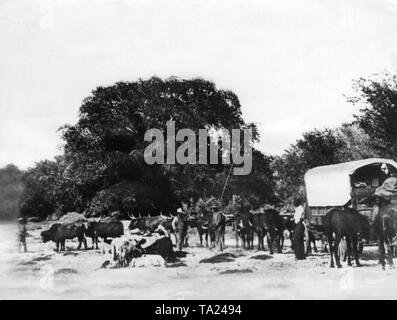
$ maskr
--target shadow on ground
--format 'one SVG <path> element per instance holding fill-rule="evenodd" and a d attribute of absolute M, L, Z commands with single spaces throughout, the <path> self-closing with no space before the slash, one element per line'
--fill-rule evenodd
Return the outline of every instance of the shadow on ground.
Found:
<path fill-rule="evenodd" d="M 187 266 L 187 264 L 181 261 L 173 263 L 171 263 L 167 264 L 166 267 L 169 268 L 183 267 Z"/>
<path fill-rule="evenodd" d="M 62 269 L 58 269 L 55 273 L 56 275 L 59 274 L 77 274 L 77 270 L 70 268 L 60 268 Z"/>
<path fill-rule="evenodd" d="M 263 254 L 259 255 L 253 256 L 249 259 L 262 260 L 267 260 L 273 258 L 272 256 L 266 254 Z"/>
<path fill-rule="evenodd" d="M 222 253 L 209 258 L 203 259 L 199 262 L 202 263 L 215 263 L 230 262 L 234 261 L 234 260 L 237 256 L 231 253 Z"/>
<path fill-rule="evenodd" d="M 245 273 L 252 273 L 253 271 L 253 270 L 249 268 L 244 268 L 246 269 L 231 269 L 225 270 L 220 272 L 220 274 L 228 274 Z"/>
<path fill-rule="evenodd" d="M 32 261 L 36 262 L 43 261 L 47 261 L 51 259 L 51 255 L 45 255 L 47 256 L 42 256 L 34 258 Z"/>

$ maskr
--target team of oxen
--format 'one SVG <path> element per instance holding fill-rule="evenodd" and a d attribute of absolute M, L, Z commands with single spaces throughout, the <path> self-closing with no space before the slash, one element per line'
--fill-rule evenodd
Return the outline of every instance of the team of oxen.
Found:
<path fill-rule="evenodd" d="M 281 216 L 277 210 L 269 209 L 253 214 L 249 211 L 231 216 L 225 214 L 220 210 L 215 209 L 205 214 L 195 215 L 179 213 L 174 216 L 165 216 L 161 214 L 153 217 L 138 217 L 130 216 L 131 220 L 128 227 L 128 233 L 124 232 L 124 227 L 121 221 L 113 219 L 68 223 L 53 223 L 49 229 L 42 232 L 41 237 L 44 242 L 52 241 L 56 243 L 56 251 L 65 250 L 65 240 L 77 238 L 79 243 L 77 249 L 87 249 L 87 237 L 92 239 L 92 248 L 98 249 L 98 239 L 102 238 L 104 243 L 108 243 L 114 260 L 118 262 L 120 266 L 127 266 L 134 257 L 138 257 L 144 254 L 157 254 L 161 256 L 167 261 L 175 260 L 176 254 L 174 245 L 177 251 L 182 251 L 183 247 L 188 246 L 188 229 L 195 229 L 200 238 L 200 245 L 212 248 L 216 247 L 222 251 L 225 245 L 225 231 L 227 225 L 232 227 L 236 237 L 236 247 L 241 242 L 244 249 L 253 249 L 254 235 L 258 237 L 258 250 L 265 250 L 264 240 L 266 236 L 268 250 L 272 255 L 275 250 L 280 254 L 282 251 L 285 235 L 291 237 L 293 228 L 292 219 Z M 146 238 L 154 235 L 158 236 L 150 245 L 145 247 Z"/>
<path fill-rule="evenodd" d="M 132 258 L 141 256 L 144 254 L 154 254 L 159 255 L 167 261 L 171 261 L 175 259 L 175 254 L 170 237 L 155 237 L 151 244 L 145 247 L 147 240 L 152 233 L 164 235 L 168 231 L 172 232 L 176 235 L 181 234 L 178 228 L 181 220 L 178 216 L 169 218 L 161 216 L 151 217 L 139 218 L 131 220 L 129 227 L 130 233 L 125 233 L 123 224 L 120 220 L 106 218 L 92 221 L 91 219 L 73 222 L 61 223 L 53 223 L 50 228 L 41 232 L 41 237 L 44 242 L 53 241 L 56 245 L 56 251 L 61 251 L 65 250 L 65 243 L 67 239 L 72 239 L 77 238 L 79 243 L 77 249 L 88 248 L 87 237 L 92 239 L 92 249 L 98 249 L 98 239 L 102 238 L 104 243 L 108 245 L 114 261 L 116 261 L 120 267 L 124 267 L 128 266 Z"/>
<path fill-rule="evenodd" d="M 160 255 L 166 261 L 175 261 L 178 252 L 182 251 L 183 247 L 188 246 L 188 228 L 196 229 L 203 247 L 203 239 L 207 247 L 223 250 L 224 246 L 226 225 L 231 227 L 236 237 L 236 247 L 241 240 L 243 248 L 248 250 L 253 249 L 254 236 L 257 235 L 258 250 L 265 250 L 264 241 L 266 236 L 268 253 L 282 253 L 285 237 L 289 237 L 292 244 L 294 224 L 292 217 L 281 215 L 276 209 L 269 209 L 254 213 L 250 211 L 242 212 L 232 215 L 226 215 L 220 210 L 215 209 L 206 214 L 194 215 L 181 213 L 171 216 L 136 217 L 132 216 L 126 234 L 122 221 L 111 219 L 64 224 L 55 222 L 48 230 L 41 232 L 43 242 L 52 241 L 56 242 L 56 250 L 65 250 L 65 240 L 77 238 L 79 242 L 77 249 L 87 248 L 86 236 L 92 239 L 92 248 L 98 249 L 98 239 L 102 238 L 104 242 L 109 244 L 113 259 L 121 267 L 128 266 L 132 259 L 147 254 L 153 254 Z M 331 267 L 334 267 L 334 256 L 337 267 L 341 267 L 339 245 L 342 240 L 346 243 L 347 247 L 345 258 L 350 266 L 352 256 L 359 267 L 360 240 L 368 239 L 369 229 L 369 221 L 352 208 L 330 210 L 324 219 L 323 226 L 308 228 L 306 239 L 306 249 L 308 254 L 311 250 L 312 243 L 315 252 L 317 251 L 316 240 L 323 240 L 323 250 L 327 251 L 327 242 L 331 256 Z M 382 242 L 380 262 L 384 268 L 384 251 Z M 144 237 L 152 237 L 151 245 L 146 245 L 148 240 Z M 175 240 L 173 245 L 172 236 Z"/>

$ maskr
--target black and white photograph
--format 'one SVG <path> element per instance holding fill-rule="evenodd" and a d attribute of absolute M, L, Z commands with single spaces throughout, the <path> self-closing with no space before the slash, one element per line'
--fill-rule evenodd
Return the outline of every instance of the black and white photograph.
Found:
<path fill-rule="evenodd" d="M 0 0 L 0 300 L 136 300 L 157 301 L 148 311 L 154 318 L 171 314 L 177 318 L 213 315 L 242 316 L 248 310 L 236 300 L 397 300 L 397 176 L 397 0 L 63 0 Z M 206 301 L 205 305 L 181 307 L 175 301 Z"/>

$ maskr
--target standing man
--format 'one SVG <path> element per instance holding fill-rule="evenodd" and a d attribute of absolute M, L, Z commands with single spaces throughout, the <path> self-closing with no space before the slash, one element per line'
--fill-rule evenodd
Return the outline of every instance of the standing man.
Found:
<path fill-rule="evenodd" d="M 172 223 L 172 227 L 176 240 L 176 246 L 179 251 L 182 251 L 183 246 L 185 241 L 185 239 L 187 236 L 188 223 L 185 216 L 182 208 L 178 208 L 176 216 L 173 217 Z"/>
<path fill-rule="evenodd" d="M 294 197 L 293 204 L 295 208 L 294 217 L 294 221 L 295 225 L 293 235 L 294 249 L 294 253 L 297 260 L 301 260 L 306 258 L 305 253 L 304 244 L 305 232 L 306 228 L 304 222 L 304 209 L 302 201 L 300 197 Z"/>
<path fill-rule="evenodd" d="M 25 253 L 26 251 L 27 253 L 26 236 L 27 238 L 26 219 L 24 218 L 19 218 L 18 221 L 18 248 L 19 252 L 21 251 L 21 247 L 23 247 Z"/>
<path fill-rule="evenodd" d="M 222 251 L 224 246 L 225 228 L 225 218 L 221 209 L 218 204 L 214 203 L 213 203 L 210 208 L 211 208 L 211 217 L 209 223 L 209 230 L 211 242 L 213 246 L 218 246 L 219 251 Z"/>

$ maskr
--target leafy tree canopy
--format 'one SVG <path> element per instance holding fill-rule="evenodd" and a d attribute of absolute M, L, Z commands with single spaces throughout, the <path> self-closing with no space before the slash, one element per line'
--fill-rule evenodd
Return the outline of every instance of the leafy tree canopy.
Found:
<path fill-rule="evenodd" d="M 167 211 L 174 210 L 183 201 L 197 200 L 201 197 L 220 196 L 223 184 L 226 181 L 229 165 L 149 165 L 144 161 L 143 152 L 150 142 L 144 141 L 145 132 L 149 129 L 155 128 L 166 132 L 166 125 L 169 120 L 175 121 L 176 130 L 188 128 L 197 133 L 199 129 L 233 129 L 252 128 L 254 142 L 259 140 L 259 135 L 255 124 L 244 122 L 238 97 L 231 91 L 217 89 L 212 82 L 201 79 L 186 80 L 175 78 L 162 79 L 152 78 L 133 82 L 120 82 L 108 87 L 98 87 L 83 101 L 79 111 L 79 118 L 76 124 L 63 126 L 61 130 L 64 143 L 64 154 L 54 161 L 44 161 L 28 171 L 25 177 L 27 189 L 22 207 L 27 214 L 47 216 L 50 212 L 86 211 L 95 215 L 117 210 L 123 214 Z M 235 192 L 241 192 L 252 197 L 257 197 L 258 201 L 270 198 L 272 194 L 272 176 L 269 158 L 258 151 L 254 151 L 253 169 L 249 176 L 232 177 L 225 194 L 225 202 Z M 264 191 L 258 187 L 265 187 Z"/>
<path fill-rule="evenodd" d="M 371 145 L 381 154 L 386 157 L 397 158 L 397 76 L 386 72 L 367 78 L 361 78 L 355 82 L 355 88 L 357 93 L 354 97 L 350 97 L 348 101 L 361 106 L 360 112 L 355 115 L 356 122 L 361 129 L 369 136 L 372 142 Z"/>

